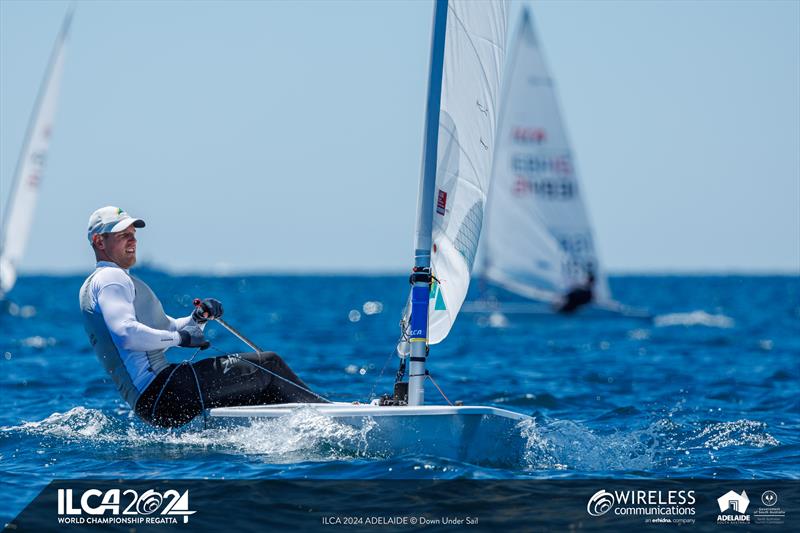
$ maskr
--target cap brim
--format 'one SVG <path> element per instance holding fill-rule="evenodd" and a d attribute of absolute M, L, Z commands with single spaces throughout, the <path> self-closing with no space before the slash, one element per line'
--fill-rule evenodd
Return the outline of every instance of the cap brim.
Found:
<path fill-rule="evenodd" d="M 110 229 L 107 233 L 114 233 L 122 231 L 126 229 L 132 225 L 136 228 L 140 228 L 145 227 L 145 223 L 142 219 L 134 218 L 129 218 L 119 222 Z"/>

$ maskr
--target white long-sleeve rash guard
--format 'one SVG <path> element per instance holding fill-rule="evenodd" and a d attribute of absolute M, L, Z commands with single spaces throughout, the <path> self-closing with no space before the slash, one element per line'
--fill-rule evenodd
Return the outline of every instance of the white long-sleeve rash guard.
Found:
<path fill-rule="evenodd" d="M 105 267 L 92 278 L 92 293 L 97 299 L 97 305 L 116 345 L 126 351 L 147 352 L 154 350 L 164 350 L 180 343 L 181 337 L 177 332 L 193 322 L 191 315 L 176 319 L 166 314 L 169 324 L 169 330 L 155 329 L 136 320 L 136 310 L 133 305 L 133 300 L 136 294 L 130 274 L 113 263 L 101 261 L 96 264 L 98 268 Z"/>
<path fill-rule="evenodd" d="M 140 392 L 150 383 L 160 369 L 167 365 L 163 351 L 180 343 L 179 330 L 190 324 L 196 324 L 191 315 L 176 319 L 164 314 L 155 296 L 149 288 L 139 280 L 142 301 L 135 302 L 137 296 L 134 281 L 127 272 L 114 263 L 101 261 L 97 263 L 97 268 L 88 281 L 88 307 L 101 314 L 107 330 L 131 381 Z M 166 329 L 158 329 L 138 321 L 136 309 L 137 305 L 145 305 L 145 316 L 162 317 L 154 320 L 160 325 L 166 325 Z"/>
<path fill-rule="evenodd" d="M 129 277 L 125 276 L 127 283 L 112 281 L 105 284 L 98 290 L 97 296 L 98 306 L 115 343 L 118 347 L 128 351 L 149 351 L 168 348 L 179 345 L 180 339 L 179 330 L 191 322 L 191 316 L 175 319 L 167 315 L 170 322 L 169 330 L 161 330 L 152 328 L 137 321 L 133 301 L 135 295 L 133 284 Z M 120 269 L 108 269 L 109 272 L 117 271 L 124 272 Z"/>

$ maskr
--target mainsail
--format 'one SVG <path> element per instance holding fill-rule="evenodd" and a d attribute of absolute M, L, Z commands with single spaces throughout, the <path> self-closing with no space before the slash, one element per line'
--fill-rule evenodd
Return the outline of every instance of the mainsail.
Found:
<path fill-rule="evenodd" d="M 39 189 L 46 161 L 61 79 L 64 60 L 64 49 L 72 15 L 72 8 L 66 15 L 52 53 L 47 71 L 38 96 L 29 125 L 24 146 L 19 159 L 10 193 L 6 205 L 0 237 L 0 298 L 11 289 L 16 281 L 18 267 L 23 255 L 31 227 Z"/>
<path fill-rule="evenodd" d="M 315 411 L 361 430 L 370 427 L 370 449 L 389 452 L 431 454 L 452 457 L 460 461 L 498 461 L 502 457 L 520 458 L 527 441 L 518 429 L 521 422 L 532 424 L 531 417 L 492 407 L 456 405 L 424 405 L 424 381 L 433 379 L 425 368 L 429 344 L 445 338 L 464 299 L 478 242 L 492 159 L 498 86 L 503 62 L 506 25 L 504 3 L 463 0 L 435 0 L 423 158 L 415 236 L 415 261 L 410 280 L 412 287 L 398 348 L 401 358 L 393 393 L 366 404 L 311 404 Z M 211 408 L 209 418 L 235 421 L 283 416 L 301 404 Z"/>
<path fill-rule="evenodd" d="M 447 4 L 447 13 L 437 139 L 435 184 L 431 203 L 421 203 L 419 209 L 432 211 L 431 269 L 435 280 L 430 293 L 428 344 L 438 343 L 447 336 L 466 296 L 483 223 L 484 208 L 489 187 L 494 149 L 501 75 L 505 56 L 507 18 L 505 2 L 451 1 Z"/>
<path fill-rule="evenodd" d="M 490 198 L 487 208 L 486 225 L 482 239 L 483 274 L 488 280 L 525 297 L 555 302 L 572 287 L 584 283 L 589 273 L 595 275 L 594 296 L 596 302 L 610 301 L 608 284 L 595 248 L 592 231 L 582 195 L 574 160 L 559 109 L 553 80 L 548 71 L 528 10 L 524 9 L 519 28 L 511 46 L 511 56 L 505 82 Z"/>

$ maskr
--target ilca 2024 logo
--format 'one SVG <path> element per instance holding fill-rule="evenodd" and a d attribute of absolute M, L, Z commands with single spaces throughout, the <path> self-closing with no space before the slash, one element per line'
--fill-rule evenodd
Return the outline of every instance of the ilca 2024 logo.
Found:
<path fill-rule="evenodd" d="M 188 489 L 181 493 L 174 489 L 167 490 L 162 493 L 154 490 L 148 490 L 140 494 L 134 489 L 111 489 L 103 491 L 96 489 L 86 489 L 79 497 L 73 493 L 73 489 L 58 489 L 58 524 L 178 524 L 178 518 L 182 517 L 183 523 L 188 523 L 189 516 L 197 512 L 189 509 L 189 493 Z"/>

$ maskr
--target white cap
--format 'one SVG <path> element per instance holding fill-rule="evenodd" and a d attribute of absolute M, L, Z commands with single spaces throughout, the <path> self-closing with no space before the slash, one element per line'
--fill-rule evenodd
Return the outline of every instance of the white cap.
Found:
<path fill-rule="evenodd" d="M 94 211 L 89 218 L 87 238 L 92 244 L 94 235 L 117 232 L 122 231 L 132 225 L 137 228 L 145 227 L 145 222 L 141 219 L 131 217 L 129 214 L 120 208 L 112 206 L 107 206 Z"/>

